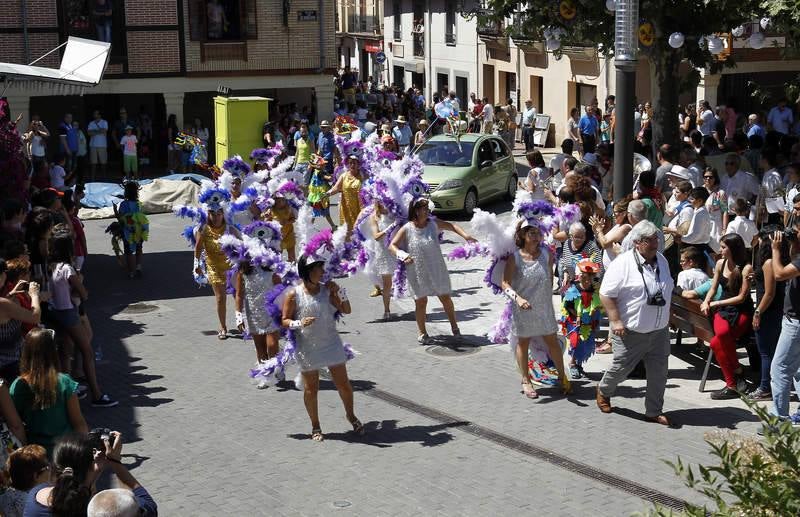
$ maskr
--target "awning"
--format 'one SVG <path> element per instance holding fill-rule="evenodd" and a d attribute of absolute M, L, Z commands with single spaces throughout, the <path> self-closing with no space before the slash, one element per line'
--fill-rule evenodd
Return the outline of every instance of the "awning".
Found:
<path fill-rule="evenodd" d="M 111 44 L 103 42 L 74 37 L 69 37 L 67 42 L 57 47 L 39 58 L 29 65 L 0 62 L 0 79 L 8 83 L 13 81 L 19 87 L 21 82 L 23 87 L 36 86 L 46 83 L 82 88 L 96 86 L 100 81 L 108 63 Z M 59 69 L 36 66 L 32 65 L 60 48 L 65 46 L 63 55 Z"/>

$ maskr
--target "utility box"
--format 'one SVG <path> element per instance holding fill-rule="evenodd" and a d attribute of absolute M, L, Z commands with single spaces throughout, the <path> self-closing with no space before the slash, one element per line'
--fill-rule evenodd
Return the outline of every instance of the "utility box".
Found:
<path fill-rule="evenodd" d="M 254 96 L 232 97 L 226 97 L 216 96 L 214 103 L 216 165 L 222 167 L 223 161 L 234 155 L 241 155 L 247 162 L 253 149 L 263 147 L 263 127 L 268 118 L 270 98 Z"/>

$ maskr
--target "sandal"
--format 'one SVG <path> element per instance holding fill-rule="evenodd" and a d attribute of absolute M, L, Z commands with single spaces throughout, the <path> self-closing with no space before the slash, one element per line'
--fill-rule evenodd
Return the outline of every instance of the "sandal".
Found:
<path fill-rule="evenodd" d="M 353 427 L 353 432 L 358 435 L 363 435 L 365 434 L 365 430 L 364 426 L 357 417 L 352 420 L 350 420 L 350 422 Z"/>
<path fill-rule="evenodd" d="M 324 440 L 324 437 L 320 428 L 313 428 L 311 433 L 311 437 L 312 441 L 320 442 Z"/>
<path fill-rule="evenodd" d="M 597 354 L 607 354 L 612 353 L 612 346 L 610 342 L 608 341 L 604 341 L 596 347 L 595 352 Z"/>
<path fill-rule="evenodd" d="M 460 336 L 461 336 L 461 332 L 458 326 L 453 326 L 455 327 L 451 327 L 451 331 L 452 335 L 457 337 Z"/>
<path fill-rule="evenodd" d="M 220 331 L 219 329 L 217 336 L 219 340 L 223 340 L 228 339 L 227 330 L 223 329 L 221 329 Z"/>
<path fill-rule="evenodd" d="M 525 394 L 526 397 L 530 399 L 537 399 L 539 396 L 535 389 L 533 387 L 530 381 L 526 382 L 522 381 L 522 388 L 521 393 Z"/>
<path fill-rule="evenodd" d="M 572 386 L 568 377 L 568 376 L 565 375 L 559 379 L 559 383 L 561 387 L 562 394 L 567 395 L 573 394 L 572 393 Z"/>

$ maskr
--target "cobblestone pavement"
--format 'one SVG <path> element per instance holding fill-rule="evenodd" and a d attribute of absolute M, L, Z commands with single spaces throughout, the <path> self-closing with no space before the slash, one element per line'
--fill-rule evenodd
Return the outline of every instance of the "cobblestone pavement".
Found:
<path fill-rule="evenodd" d="M 646 496 L 698 501 L 663 461 L 679 456 L 692 463 L 711 461 L 703 436 L 710 430 L 734 428 L 754 434 L 757 422 L 739 401 L 714 402 L 696 391 L 702 361 L 685 345 L 670 358 L 670 375 L 665 408 L 681 426 L 671 430 L 642 421 L 644 381 L 626 381 L 613 401 L 620 411 L 610 415 L 601 414 L 594 405 L 594 387 L 611 356 L 595 356 L 588 365 L 589 380 L 576 382 L 575 395 L 565 398 L 546 388 L 537 402 L 521 396 L 509 348 L 488 343 L 484 335 L 499 314 L 501 300 L 482 286 L 483 259 L 451 263 L 456 308 L 464 337 L 456 341 L 437 302 L 431 301 L 430 332 L 437 344 L 426 348 L 417 344 L 412 301 L 394 302 L 395 321 L 377 322 L 382 310 L 379 301 L 366 295 L 372 287 L 362 278 L 344 280 L 355 310 L 339 328 L 360 355 L 348 366 L 356 391 L 356 411 L 369 430 L 365 438 L 353 437 L 332 384 L 323 382 L 319 409 L 326 442 L 309 441 L 310 427 L 299 391 L 288 388 L 257 390 L 245 374 L 256 358 L 251 344 L 238 339 L 218 340 L 211 291 L 194 287 L 190 275 L 191 253 L 179 236 L 183 225 L 170 215 L 151 215 L 151 239 L 145 248 L 145 278 L 129 281 L 116 263 L 103 230 L 109 221 L 88 221 L 86 227 L 90 253 L 85 270 L 91 297 L 90 314 L 106 360 L 98 369 L 103 388 L 121 401 L 117 409 L 85 409 L 90 426 L 108 426 L 122 431 L 127 441 L 123 452 L 135 475 L 154 495 L 164 516 L 273 515 L 509 515 L 523 512 L 568 515 L 622 516 L 653 507 Z M 709 389 L 719 387 L 719 371 L 713 371 Z M 509 208 L 499 203 L 489 208 L 500 211 Z"/>

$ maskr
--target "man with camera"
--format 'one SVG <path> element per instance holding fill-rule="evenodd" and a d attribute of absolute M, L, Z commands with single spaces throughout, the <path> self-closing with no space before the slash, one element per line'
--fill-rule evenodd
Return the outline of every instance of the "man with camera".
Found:
<path fill-rule="evenodd" d="M 619 384 L 624 381 L 639 362 L 644 361 L 647 373 L 647 385 L 645 405 L 645 415 L 648 421 L 670 426 L 668 418 L 662 413 L 664 394 L 667 380 L 670 345 L 668 326 L 672 291 L 674 286 L 667 261 L 659 251 L 659 229 L 652 223 L 646 220 L 637 223 L 629 233 L 635 247 L 617 256 L 607 269 L 600 288 L 600 298 L 608 315 L 613 353 L 613 364 L 605 373 L 597 388 L 596 401 L 602 413 L 610 413 L 613 409 L 611 405 L 611 397 Z"/>
<path fill-rule="evenodd" d="M 777 343 L 770 370 L 772 395 L 774 404 L 771 412 L 781 419 L 791 419 L 793 425 L 800 426 L 800 410 L 793 415 L 789 416 L 789 406 L 792 384 L 800 394 L 800 241 L 800 222 L 796 222 L 793 226 L 783 231 L 775 232 L 772 239 L 772 263 L 774 276 L 777 281 L 786 281 L 783 316 L 780 336 Z M 784 240 L 788 241 L 791 263 L 784 265 L 781 250 Z M 800 204 L 800 195 L 796 195 L 793 201 L 795 208 Z"/>

